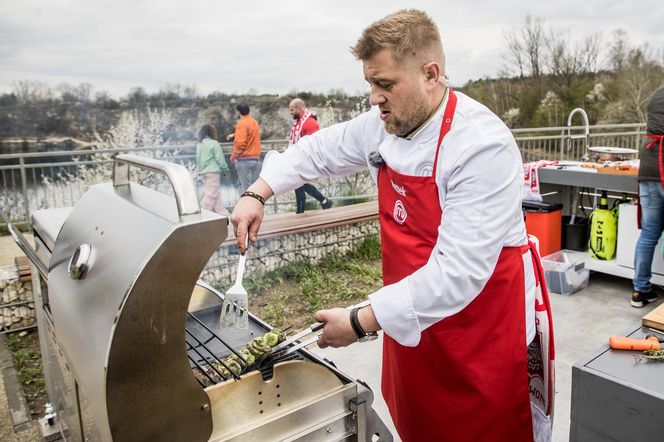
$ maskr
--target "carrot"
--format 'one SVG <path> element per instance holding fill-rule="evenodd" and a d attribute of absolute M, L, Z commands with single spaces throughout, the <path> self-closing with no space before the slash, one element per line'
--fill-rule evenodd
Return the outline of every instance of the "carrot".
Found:
<path fill-rule="evenodd" d="M 656 336 L 650 337 L 646 339 L 638 339 L 623 337 L 613 336 L 609 338 L 610 347 L 614 349 L 629 350 L 660 350 L 660 344 Z"/>

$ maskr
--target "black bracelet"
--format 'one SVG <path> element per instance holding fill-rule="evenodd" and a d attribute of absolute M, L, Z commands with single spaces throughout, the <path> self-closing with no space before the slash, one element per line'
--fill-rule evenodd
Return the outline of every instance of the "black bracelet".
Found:
<path fill-rule="evenodd" d="M 353 329 L 358 339 L 363 338 L 367 334 L 362 327 L 359 321 L 358 316 L 358 312 L 360 309 L 360 307 L 356 307 L 350 311 L 350 322 Z"/>
<path fill-rule="evenodd" d="M 241 197 L 245 197 L 246 196 L 251 197 L 256 199 L 263 205 L 265 205 L 265 198 L 258 194 L 254 192 L 250 191 L 246 191 L 241 194 Z"/>

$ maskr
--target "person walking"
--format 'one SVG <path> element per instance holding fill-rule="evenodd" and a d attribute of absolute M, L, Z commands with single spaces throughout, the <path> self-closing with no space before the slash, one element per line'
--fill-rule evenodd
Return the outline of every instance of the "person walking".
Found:
<path fill-rule="evenodd" d="M 236 107 L 236 114 L 239 120 L 236 125 L 234 133 L 228 136 L 226 140 L 233 140 L 233 150 L 230 159 L 235 166 L 238 175 L 241 191 L 246 190 L 259 176 L 261 168 L 260 153 L 261 155 L 261 145 L 260 128 L 258 123 L 250 114 L 250 108 L 248 104 L 244 103 L 239 103 Z"/>
<path fill-rule="evenodd" d="M 203 209 L 209 210 L 228 217 L 230 214 L 224 205 L 220 193 L 220 183 L 221 175 L 228 175 L 229 168 L 222 151 L 220 145 L 217 140 L 217 132 L 215 127 L 210 124 L 205 124 L 200 129 L 198 133 L 199 142 L 196 149 L 197 171 L 203 183 L 204 191 L 201 203 Z"/>
<path fill-rule="evenodd" d="M 294 98 L 289 105 L 289 111 L 292 117 L 295 121 L 291 129 L 289 136 L 289 147 L 297 143 L 303 137 L 317 132 L 319 128 L 316 117 L 305 105 L 304 101 L 299 98 Z M 295 189 L 296 201 L 296 213 L 303 213 L 305 209 L 306 197 L 307 193 L 316 199 L 324 210 L 332 207 L 333 202 L 324 196 L 313 184 L 306 183 Z"/>
<path fill-rule="evenodd" d="M 658 296 L 653 291 L 650 281 L 652 274 L 652 265 L 655 249 L 664 229 L 664 167 L 662 163 L 664 132 L 664 85 L 653 94 L 648 103 L 647 110 L 647 140 L 640 149 L 639 184 L 639 203 L 641 210 L 640 223 L 641 231 L 636 246 L 634 262 L 635 274 L 633 280 L 633 291 L 631 299 L 631 305 L 636 308 L 640 308 L 649 303 L 657 301 Z"/>
<path fill-rule="evenodd" d="M 522 163 L 519 149 L 508 127 L 486 107 L 449 87 L 445 71 L 445 58 L 438 28 L 423 11 L 403 9 L 368 26 L 351 51 L 363 63 L 363 76 L 369 84 L 372 109 L 349 121 L 332 126 L 305 137 L 284 152 L 270 154 L 259 177 L 238 202 L 231 217 L 240 251 L 247 237 L 255 243 L 264 214 L 265 199 L 291 190 L 319 176 L 346 176 L 367 169 L 377 184 L 384 286 L 368 296 L 370 304 L 362 308 L 318 310 L 314 318 L 325 325 L 318 341 L 319 347 L 339 347 L 375 338 L 377 330 L 383 330 L 382 392 L 399 435 L 404 442 L 437 441 L 491 441 L 496 442 L 550 440 L 554 396 L 553 373 L 554 345 L 551 315 L 543 272 L 535 246 L 528 241 L 521 209 Z"/>

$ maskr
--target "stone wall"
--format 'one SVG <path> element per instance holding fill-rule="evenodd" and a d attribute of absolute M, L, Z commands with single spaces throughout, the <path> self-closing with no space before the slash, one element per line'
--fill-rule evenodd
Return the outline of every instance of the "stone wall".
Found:
<path fill-rule="evenodd" d="M 248 252 L 245 275 L 272 271 L 291 262 L 305 258 L 316 262 L 325 256 L 333 252 L 345 254 L 368 237 L 379 233 L 379 224 L 377 220 L 373 220 L 300 233 L 291 233 L 259 240 L 256 245 L 251 245 Z M 31 281 L 22 281 L 15 266 L 0 267 L 0 331 L 12 330 L 35 325 L 35 316 Z M 232 243 L 225 243 L 220 246 L 210 259 L 200 278 L 211 285 L 226 287 L 234 282 L 239 256 L 237 247 Z"/>
<path fill-rule="evenodd" d="M 13 330 L 35 325 L 35 316 L 31 281 L 21 281 L 17 272 L 15 266 L 0 267 L 0 331 Z"/>
<path fill-rule="evenodd" d="M 365 238 L 379 233 L 379 224 L 377 220 L 373 220 L 301 233 L 290 233 L 265 239 L 259 239 L 256 245 L 251 245 L 248 250 L 245 275 L 271 271 L 297 260 L 307 258 L 316 262 L 331 252 L 344 254 L 362 242 Z M 234 282 L 236 273 L 239 256 L 237 247 L 233 244 L 227 243 L 221 245 L 210 259 L 205 269 L 200 278 L 211 285 L 226 286 Z"/>

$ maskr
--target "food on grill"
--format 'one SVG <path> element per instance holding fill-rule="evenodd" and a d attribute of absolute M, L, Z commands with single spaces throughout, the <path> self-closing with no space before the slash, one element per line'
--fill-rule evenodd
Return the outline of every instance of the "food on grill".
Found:
<path fill-rule="evenodd" d="M 285 334 L 280 340 L 280 334 L 279 335 L 280 330 L 277 330 L 277 332 L 271 331 L 273 332 L 269 332 L 264 335 L 264 340 L 266 344 L 270 347 L 276 346 L 281 340 L 282 342 L 284 337 L 285 339 Z M 282 332 L 281 332 L 282 335 L 284 333 Z"/>
<path fill-rule="evenodd" d="M 245 349 L 241 349 L 239 353 L 247 362 L 248 366 L 252 366 L 255 363 L 256 359 L 255 355 L 252 354 L 249 350 Z"/>
<path fill-rule="evenodd" d="M 254 338 L 246 345 L 236 352 L 245 360 L 240 359 L 236 354 L 232 354 L 221 361 L 223 364 L 218 361 L 212 361 L 211 364 L 203 366 L 204 374 L 195 369 L 194 373 L 199 380 L 206 384 L 212 382 L 216 383 L 226 379 L 230 379 L 234 374 L 239 375 L 245 372 L 252 370 L 255 363 L 267 352 L 273 347 L 285 340 L 287 334 L 283 331 L 275 328 L 263 336 L 259 336 Z"/>
<path fill-rule="evenodd" d="M 250 343 L 249 347 L 249 351 L 256 356 L 259 357 L 268 351 L 271 347 L 267 345 L 266 340 L 262 337 L 255 337 Z"/>

